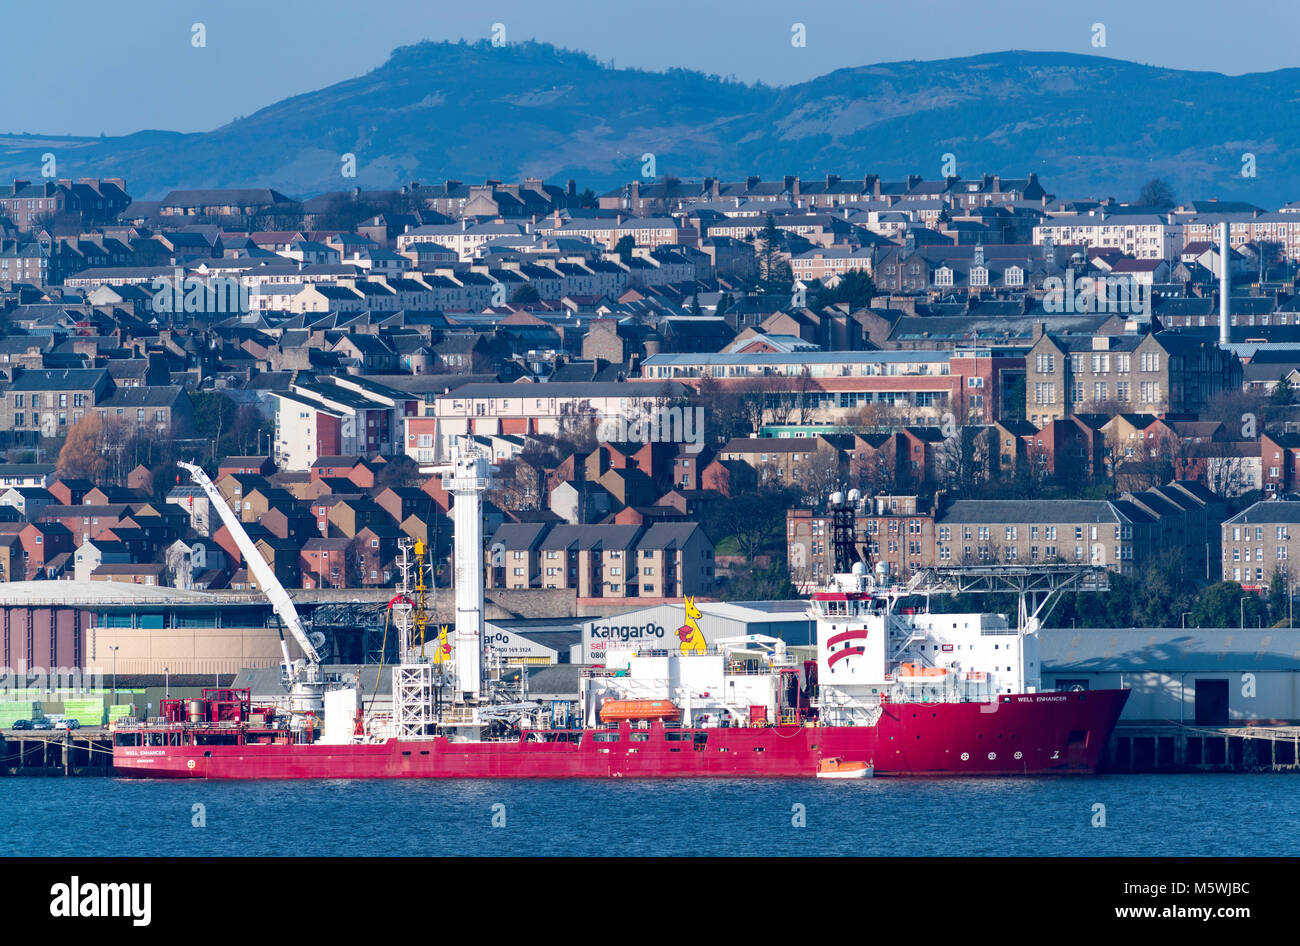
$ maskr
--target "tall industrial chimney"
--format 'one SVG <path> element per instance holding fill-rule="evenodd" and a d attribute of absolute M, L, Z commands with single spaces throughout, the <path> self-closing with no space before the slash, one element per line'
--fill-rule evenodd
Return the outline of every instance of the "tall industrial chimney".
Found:
<path fill-rule="evenodd" d="M 1229 263 L 1229 224 L 1225 221 L 1220 224 L 1219 244 L 1220 256 L 1220 345 L 1225 346 L 1230 343 L 1230 286 Z"/>

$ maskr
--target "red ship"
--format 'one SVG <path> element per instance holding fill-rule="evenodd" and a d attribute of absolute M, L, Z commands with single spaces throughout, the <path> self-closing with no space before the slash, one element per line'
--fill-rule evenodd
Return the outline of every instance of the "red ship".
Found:
<path fill-rule="evenodd" d="M 253 779 L 339 778 L 813 777 L 826 759 L 873 763 L 875 775 L 1012 775 L 1091 772 L 1095 769 L 1129 692 L 1123 690 L 1001 696 L 994 705 L 970 703 L 888 703 L 875 727 L 837 727 L 812 724 L 742 727 L 675 728 L 654 720 L 642 729 L 627 721 L 605 728 L 528 730 L 514 738 L 459 742 L 440 736 L 418 741 L 393 739 L 369 744 L 331 745 L 295 742 L 292 733 L 257 723 L 226 722 L 144 726 L 115 733 L 114 766 L 120 774 L 150 777 Z M 249 708 L 247 690 L 207 692 L 202 703 L 208 712 Z"/>
<path fill-rule="evenodd" d="M 458 587 L 455 646 L 443 635 L 428 662 L 412 658 L 412 629 L 422 628 L 423 583 L 417 578 L 414 600 L 404 591 L 389 603 L 398 624 L 404 662 L 392 669 L 392 714 L 366 714 L 356 684 L 327 677 L 285 593 L 271 574 L 261 582 L 308 659 L 292 662 L 285 647 L 287 697 L 277 705 L 255 706 L 248 690 L 212 689 L 196 700 L 165 700 L 159 719 L 120 725 L 114 735 L 114 767 L 120 774 L 153 777 L 242 779 L 352 778 L 861 777 L 872 775 L 1013 775 L 1093 772 L 1129 695 L 1127 690 L 1048 692 L 1039 690 L 1037 619 L 1022 607 L 1017 628 L 1000 615 L 936 613 L 897 605 L 917 590 L 889 585 L 836 548 L 843 570 L 811 596 L 817 631 L 816 658 L 796 657 L 780 639 L 753 634 L 709 641 L 698 623 L 703 616 L 690 597 L 674 649 L 612 648 L 604 665 L 583 671 L 575 715 L 568 701 L 538 702 L 483 673 L 481 553 L 477 501 L 489 472 L 485 461 L 473 455 L 453 459 L 448 486 L 455 494 Z M 189 468 L 230 524 L 237 541 L 248 538 L 205 475 Z M 838 532 L 852 536 L 852 496 L 832 498 Z M 424 550 L 416 545 L 417 577 Z"/>

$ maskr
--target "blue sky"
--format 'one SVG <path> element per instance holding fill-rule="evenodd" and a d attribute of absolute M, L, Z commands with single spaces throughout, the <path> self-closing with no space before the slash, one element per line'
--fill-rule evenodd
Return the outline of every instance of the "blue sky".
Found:
<path fill-rule="evenodd" d="M 550 0 L 485 0 L 469 3 L 420 0 L 5 0 L 5 21 L 28 26 L 5 43 L 5 73 L 18 81 L 0 97 L 0 131 L 82 135 L 123 134 L 143 129 L 208 130 L 284 98 L 367 72 L 383 62 L 394 47 L 422 40 L 486 39 L 497 21 L 506 24 L 508 42 L 533 38 L 584 51 L 621 66 L 660 69 L 676 66 L 776 84 L 799 82 L 841 67 L 884 61 L 945 58 L 1009 49 L 1052 50 L 1098 54 L 1160 66 L 1237 74 L 1300 66 L 1300 4 L 1289 0 L 1159 0 L 1090 0 L 1085 4 L 1046 0 Z M 191 26 L 200 21 L 207 28 L 206 48 L 191 46 Z M 791 47 L 791 26 L 805 23 L 807 47 Z M 1106 49 L 1091 46 L 1093 23 L 1106 24 Z"/>

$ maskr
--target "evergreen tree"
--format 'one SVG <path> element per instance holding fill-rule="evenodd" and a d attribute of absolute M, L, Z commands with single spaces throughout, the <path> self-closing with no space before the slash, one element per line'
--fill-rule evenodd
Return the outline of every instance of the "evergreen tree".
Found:
<path fill-rule="evenodd" d="M 1273 389 L 1270 396 L 1270 400 L 1272 404 L 1280 406 L 1292 405 L 1295 401 L 1295 390 L 1288 377 L 1282 375 L 1278 380 Z"/>

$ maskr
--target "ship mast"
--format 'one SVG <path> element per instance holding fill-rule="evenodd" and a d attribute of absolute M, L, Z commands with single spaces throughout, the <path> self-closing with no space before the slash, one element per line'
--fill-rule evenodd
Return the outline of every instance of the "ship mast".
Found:
<path fill-rule="evenodd" d="M 482 508 L 483 494 L 491 484 L 491 476 L 496 470 L 467 437 L 452 449 L 449 462 L 422 471 L 442 475 L 446 490 L 453 496 L 455 621 L 454 641 L 455 691 L 459 702 L 477 702 L 482 696 L 484 621 L 484 576 Z"/>

